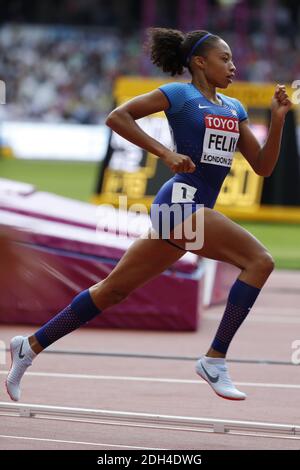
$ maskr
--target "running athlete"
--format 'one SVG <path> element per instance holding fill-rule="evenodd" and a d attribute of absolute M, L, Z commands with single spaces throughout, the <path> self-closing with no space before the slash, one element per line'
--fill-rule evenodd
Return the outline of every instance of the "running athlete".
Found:
<path fill-rule="evenodd" d="M 191 75 L 191 83 L 168 83 L 151 92 L 132 99 L 116 108 L 107 118 L 107 125 L 126 139 L 160 158 L 175 174 L 159 191 L 152 206 L 151 217 L 155 215 L 155 207 L 165 203 L 191 204 L 192 209 L 191 218 L 197 217 L 197 204 L 204 204 L 204 244 L 200 249 L 192 250 L 197 255 L 229 263 L 238 267 L 241 271 L 230 291 L 224 314 L 212 343 L 207 353 L 200 356 L 196 363 L 196 371 L 222 399 L 244 400 L 247 396 L 235 387 L 228 373 L 226 358 L 228 348 L 235 334 L 245 319 L 274 267 L 273 259 L 264 246 L 252 235 L 235 223 L 213 209 L 223 181 L 229 171 L 236 146 L 257 174 L 267 177 L 272 173 L 278 158 L 285 115 L 291 107 L 284 85 L 277 85 L 271 103 L 271 123 L 265 144 L 261 147 L 250 128 L 246 111 L 238 100 L 216 92 L 216 88 L 226 89 L 234 77 L 236 68 L 234 64 L 230 47 L 222 38 L 206 31 L 195 31 L 185 34 L 180 31 L 162 28 L 151 28 L 149 32 L 151 56 L 153 63 L 172 75 L 181 75 L 186 67 Z M 179 259 L 185 253 L 186 239 L 173 236 L 175 224 L 171 223 L 169 239 L 155 236 L 162 229 L 160 224 L 132 244 L 111 273 L 103 280 L 77 295 L 67 307 L 29 337 L 17 336 L 11 340 L 12 365 L 6 381 L 7 390 L 11 399 L 16 401 L 20 399 L 20 381 L 25 371 L 35 357 L 51 344 L 93 318 L 105 309 L 122 301 L 134 290 L 162 272 Z M 135 121 L 141 118 L 164 110 L 174 139 L 175 150 L 170 150 L 144 132 Z"/>

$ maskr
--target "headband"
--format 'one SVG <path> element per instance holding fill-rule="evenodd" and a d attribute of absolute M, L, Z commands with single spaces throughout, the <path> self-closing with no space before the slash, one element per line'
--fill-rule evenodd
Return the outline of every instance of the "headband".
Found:
<path fill-rule="evenodd" d="M 187 56 L 186 61 L 186 65 L 188 65 L 191 58 L 194 52 L 199 45 L 210 36 L 212 36 L 212 34 L 210 33 L 208 33 L 202 37 L 196 42 Z"/>

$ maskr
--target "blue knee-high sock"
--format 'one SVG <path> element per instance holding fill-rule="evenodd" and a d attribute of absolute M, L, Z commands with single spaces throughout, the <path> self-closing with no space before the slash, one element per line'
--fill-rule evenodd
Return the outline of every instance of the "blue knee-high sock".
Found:
<path fill-rule="evenodd" d="M 230 291 L 225 311 L 211 347 L 215 350 L 220 352 L 226 354 L 232 339 L 240 326 L 247 316 L 256 299 L 259 294 L 261 289 L 250 285 L 238 279 L 233 285 Z"/>
<path fill-rule="evenodd" d="M 38 330 L 35 335 L 39 343 L 44 349 L 60 338 L 75 330 L 76 329 L 93 318 L 101 312 L 92 300 L 89 290 L 88 289 L 78 294 L 68 306 L 49 321 Z"/>

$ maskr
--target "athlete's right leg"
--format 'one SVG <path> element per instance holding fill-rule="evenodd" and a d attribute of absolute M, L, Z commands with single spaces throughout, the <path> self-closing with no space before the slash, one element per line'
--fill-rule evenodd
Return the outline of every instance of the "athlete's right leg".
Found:
<path fill-rule="evenodd" d="M 185 252 L 181 249 L 175 247 L 156 237 L 154 230 L 150 230 L 147 234 L 134 242 L 126 252 L 111 273 L 103 280 L 77 295 L 69 305 L 43 326 L 29 338 L 20 336 L 12 338 L 11 345 L 12 366 L 6 381 L 7 391 L 13 400 L 18 401 L 20 397 L 20 381 L 25 371 L 31 364 L 36 355 L 51 344 L 93 318 L 105 309 L 124 300 L 131 292 L 162 272 L 179 259 Z"/>
<path fill-rule="evenodd" d="M 230 290 L 226 307 L 214 339 L 206 355 L 201 357 L 196 364 L 197 373 L 211 385 L 215 392 L 225 398 L 241 400 L 247 396 L 236 389 L 227 373 L 227 366 L 225 360 L 228 348 L 237 332 L 247 317 L 262 288 L 272 271 L 274 266 L 272 258 L 265 247 L 252 235 L 237 224 L 215 210 L 204 208 L 204 242 L 203 247 L 194 251 L 197 255 L 229 263 L 241 269 L 240 274 Z M 173 236 L 172 240 L 186 247 L 186 240 L 177 240 Z M 199 225 L 198 230 L 203 230 Z"/>

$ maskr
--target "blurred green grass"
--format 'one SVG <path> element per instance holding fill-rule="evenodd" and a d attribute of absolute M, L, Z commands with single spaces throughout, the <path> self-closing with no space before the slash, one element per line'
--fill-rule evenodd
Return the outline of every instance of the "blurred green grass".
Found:
<path fill-rule="evenodd" d="M 274 258 L 276 264 L 276 268 L 281 269 L 300 269 L 300 225 L 298 224 L 260 223 L 246 222 L 238 222 L 266 246 Z"/>
<path fill-rule="evenodd" d="M 52 192 L 63 196 L 85 201 L 89 201 L 95 188 L 100 164 L 92 162 L 77 162 L 33 160 L 9 159 L 0 159 L 0 177 L 33 184 L 41 191 Z"/>
<path fill-rule="evenodd" d="M 96 184 L 100 163 L 92 163 L 56 161 L 47 161 L 4 159 L 0 159 L 0 176 L 4 178 L 30 183 L 35 185 L 38 190 L 52 192 L 63 196 L 89 202 L 93 194 Z M 245 222 L 239 222 L 242 226 L 256 237 L 266 246 L 273 256 L 275 260 L 277 269 L 300 269 L 300 225 L 293 224 L 261 223 Z"/>

